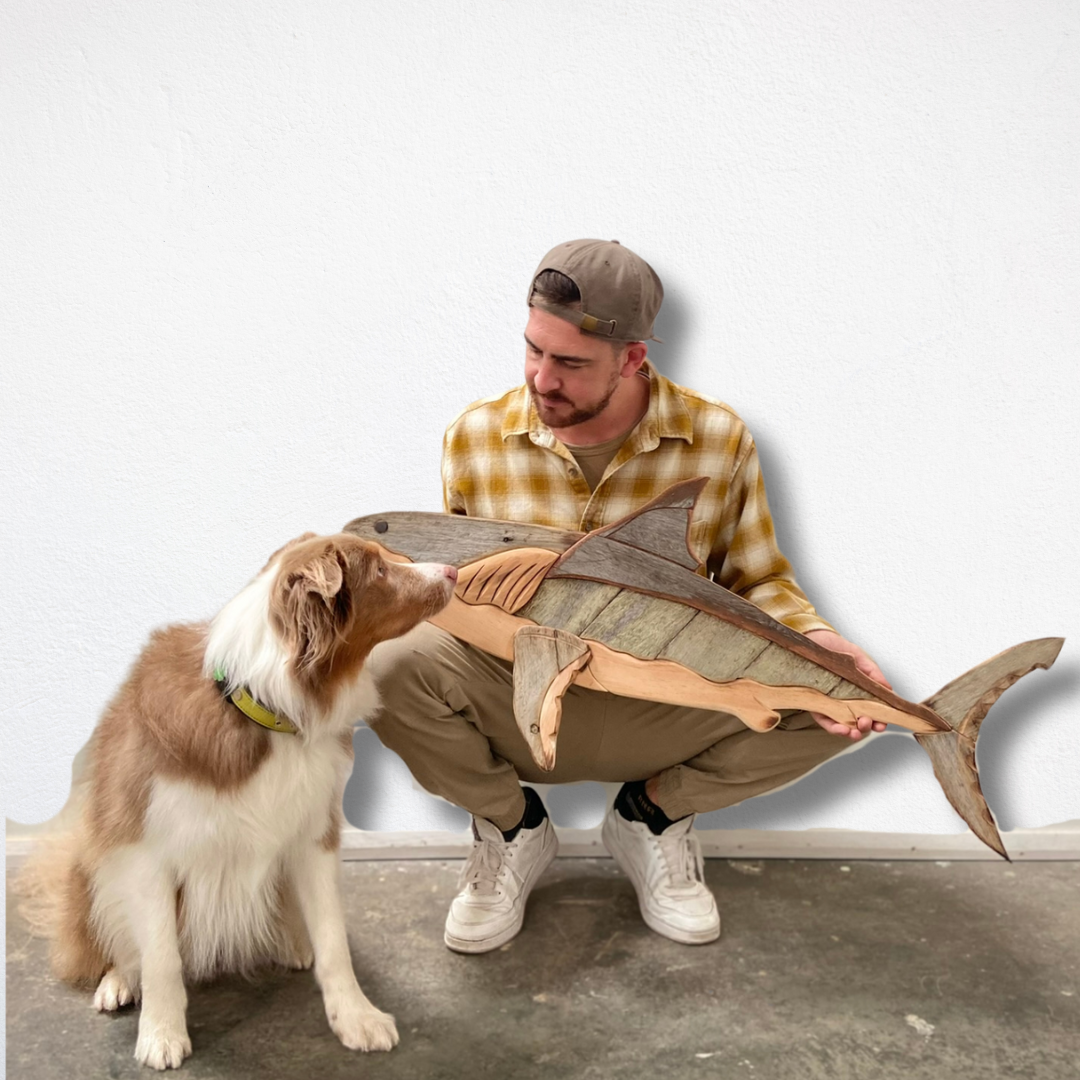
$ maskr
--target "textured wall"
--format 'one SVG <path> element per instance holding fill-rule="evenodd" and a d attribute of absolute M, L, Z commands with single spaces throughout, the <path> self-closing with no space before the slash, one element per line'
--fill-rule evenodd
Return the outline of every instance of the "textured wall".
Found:
<path fill-rule="evenodd" d="M 2 434 L 3 796 L 10 818 L 41 821 L 64 801 L 71 759 L 152 626 L 213 614 L 287 537 L 378 510 L 439 508 L 438 449 L 444 423 L 466 402 L 521 381 L 524 287 L 537 257 L 557 240 L 616 236 L 651 260 L 669 289 L 654 356 L 671 377 L 733 403 L 758 438 L 782 544 L 818 608 L 877 657 L 903 695 L 919 699 L 989 655 L 1030 636 L 1071 637 L 1055 671 L 1030 677 L 996 707 L 981 744 L 984 785 L 1006 828 L 1080 819 L 1076 709 L 1080 597 L 1076 569 L 1080 142 L 1080 18 L 1074 3 L 794 2 L 393 3 L 12 0 L 0 9 Z M 887 736 L 777 796 L 714 817 L 717 824 L 955 832 L 960 829 L 912 740 Z M 351 816 L 367 828 L 424 828 L 462 818 L 412 789 L 401 763 L 373 748 L 349 789 Z M 555 817 L 585 812 L 561 791 Z"/>

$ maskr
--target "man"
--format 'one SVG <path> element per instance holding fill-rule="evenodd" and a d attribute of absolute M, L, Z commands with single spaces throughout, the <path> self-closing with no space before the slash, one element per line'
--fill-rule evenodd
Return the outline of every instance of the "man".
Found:
<path fill-rule="evenodd" d="M 402 757 L 423 787 L 472 812 L 475 843 L 446 922 L 445 943 L 454 950 L 475 953 L 497 948 L 521 930 L 528 893 L 558 850 L 555 834 L 538 794 L 524 783 L 590 780 L 623 782 L 602 829 L 604 843 L 634 884 L 645 923 L 661 934 L 690 945 L 717 939 L 721 926 L 714 898 L 704 883 L 700 846 L 692 829 L 694 817 L 789 783 L 881 724 L 862 717 L 854 729 L 808 713 L 789 713 L 774 732 L 757 735 L 729 714 L 621 698 L 572 686 L 564 696 L 557 765 L 552 773 L 540 773 L 513 718 L 512 667 L 427 624 L 408 638 L 381 646 L 371 658 L 385 707 L 370 724 L 384 743 Z M 584 532 L 615 522 L 680 479 L 709 475 L 694 512 L 689 542 L 713 579 L 825 647 L 850 654 L 864 673 L 885 683 L 875 663 L 822 620 L 798 586 L 776 545 L 753 440 L 730 407 L 665 380 L 645 359 L 663 294 L 659 278 L 643 259 L 615 241 L 581 240 L 559 245 L 542 260 L 529 285 L 524 386 L 469 406 L 446 431 L 442 468 L 445 508 L 450 513 L 517 520 Z"/>

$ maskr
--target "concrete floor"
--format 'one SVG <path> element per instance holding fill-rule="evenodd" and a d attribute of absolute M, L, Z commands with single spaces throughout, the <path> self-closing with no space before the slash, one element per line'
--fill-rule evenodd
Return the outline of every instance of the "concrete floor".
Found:
<path fill-rule="evenodd" d="M 534 893 L 523 933 L 504 950 L 476 958 L 451 954 L 442 944 L 442 923 L 460 862 L 349 863 L 344 868 L 351 943 L 360 982 L 376 1004 L 396 1015 L 402 1040 L 393 1052 L 358 1056 L 342 1048 L 328 1029 L 312 974 L 270 971 L 250 983 L 230 978 L 190 993 L 189 1023 L 195 1054 L 183 1067 L 189 1077 L 246 1080 L 355 1077 L 436 1080 L 469 1077 L 530 1078 L 743 1077 L 761 1080 L 847 1078 L 1076 1080 L 1080 1073 L 1080 863 L 877 863 L 708 861 L 706 874 L 720 901 L 725 932 L 715 945 L 693 948 L 671 943 L 643 927 L 631 888 L 609 860 L 558 859 Z M 13 1080 L 146 1077 L 133 1058 L 137 1012 L 98 1015 L 86 994 L 58 985 L 44 969 L 44 944 L 30 938 L 9 897 L 7 920 L 7 1076 Z"/>

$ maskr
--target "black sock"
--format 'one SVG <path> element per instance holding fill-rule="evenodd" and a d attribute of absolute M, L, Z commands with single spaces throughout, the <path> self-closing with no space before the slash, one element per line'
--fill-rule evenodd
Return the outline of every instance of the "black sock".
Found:
<path fill-rule="evenodd" d="M 663 810 L 651 801 L 646 794 L 645 781 L 626 782 L 616 796 L 614 806 L 617 812 L 628 821 L 644 822 L 653 834 L 658 835 L 663 832 L 678 819 L 670 819 Z"/>
<path fill-rule="evenodd" d="M 522 828 L 531 829 L 538 827 L 549 816 L 539 795 L 531 787 L 522 787 L 526 802 L 524 813 L 522 819 L 514 828 L 502 832 L 503 837 L 506 842 L 511 842 Z"/>

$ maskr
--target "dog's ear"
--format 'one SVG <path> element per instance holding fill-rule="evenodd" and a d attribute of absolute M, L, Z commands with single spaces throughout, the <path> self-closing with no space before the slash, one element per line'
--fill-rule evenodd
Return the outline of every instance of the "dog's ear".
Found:
<path fill-rule="evenodd" d="M 351 611 L 351 596 L 347 585 L 342 555 L 332 541 L 327 541 L 302 560 L 282 568 L 276 593 L 275 614 L 286 642 L 293 650 L 298 666 L 303 670 L 310 670 L 319 666 L 330 656 L 348 621 Z"/>
<path fill-rule="evenodd" d="M 264 568 L 264 570 L 274 563 L 281 554 L 291 548 L 299 544 L 316 537 L 316 533 L 309 531 L 287 542 L 270 555 Z"/>

